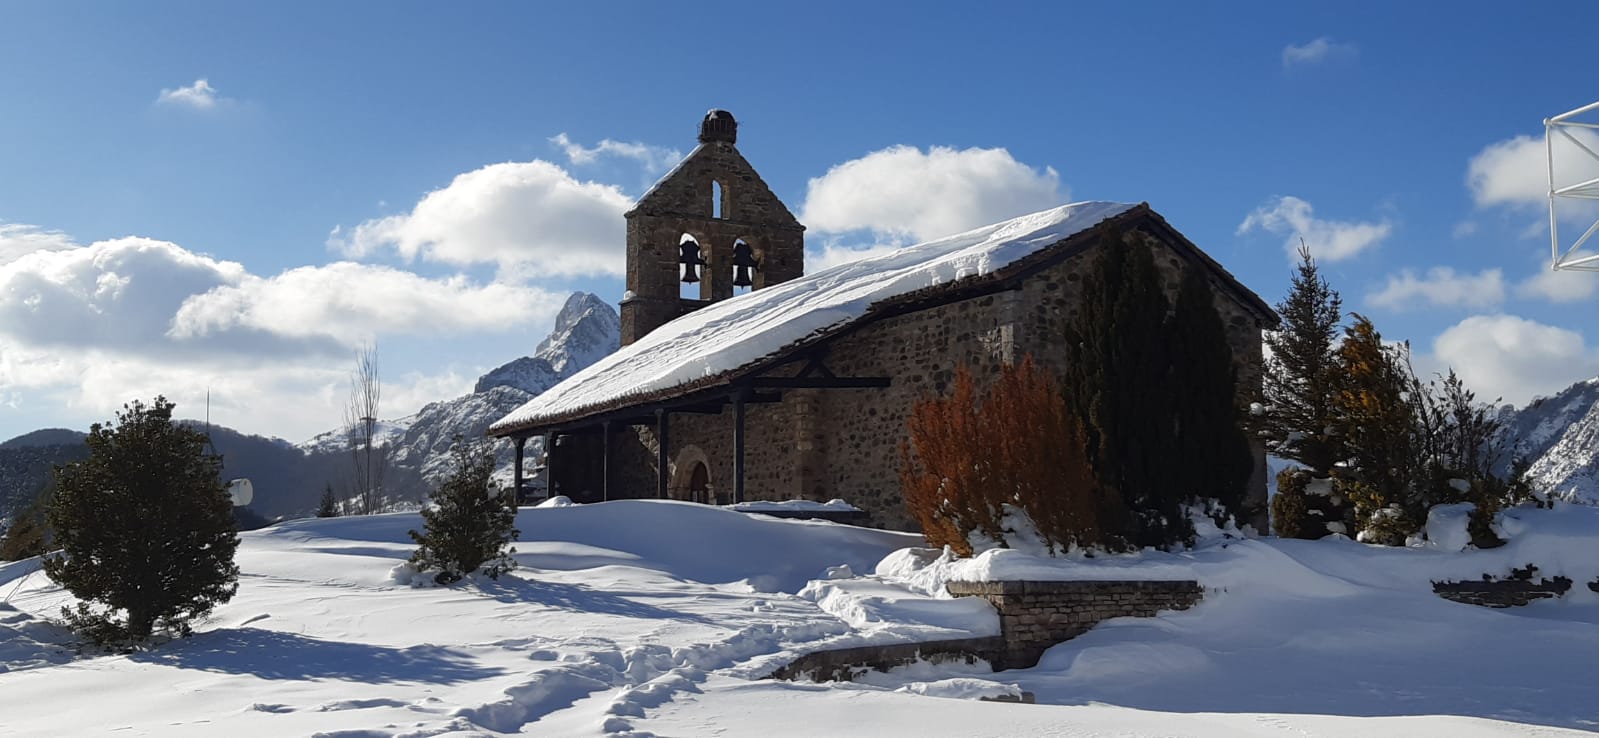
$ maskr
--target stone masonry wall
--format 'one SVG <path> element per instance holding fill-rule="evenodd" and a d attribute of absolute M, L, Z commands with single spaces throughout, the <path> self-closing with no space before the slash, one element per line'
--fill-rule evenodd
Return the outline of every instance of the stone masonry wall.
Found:
<path fill-rule="evenodd" d="M 873 513 L 880 526 L 915 531 L 916 527 L 900 499 L 898 476 L 900 449 L 907 439 L 906 420 L 916 400 L 948 393 L 956 368 L 964 363 L 978 377 L 996 373 L 1000 366 L 1029 354 L 1047 369 L 1059 373 L 1066 365 L 1065 329 L 1076 313 L 1083 278 L 1092 265 L 1091 250 L 1043 271 L 1024 282 L 1020 289 L 937 306 L 878 322 L 836 341 L 829 353 L 828 366 L 840 376 L 892 376 L 893 384 L 888 389 L 831 391 L 820 393 L 821 427 L 829 431 L 822 441 L 827 473 L 824 496 L 841 498 Z M 1253 315 L 1230 294 L 1218 289 L 1216 305 L 1227 328 L 1239 370 L 1240 406 L 1249 402 L 1251 382 L 1258 384 L 1262 369 L 1260 327 Z M 1183 266 L 1182 258 L 1158 241 L 1145 239 L 1155 253 L 1170 297 L 1174 299 Z M 1258 448 L 1250 495 L 1264 509 L 1266 479 L 1264 448 Z"/>
<path fill-rule="evenodd" d="M 1043 271 L 1024 282 L 1020 289 L 950 303 L 879 321 L 834 342 L 827 352 L 826 365 L 839 376 L 889 376 L 893 384 L 889 388 L 788 391 L 781 403 L 746 406 L 746 500 L 843 499 L 870 513 L 872 525 L 901 530 L 918 529 L 903 506 L 899 489 L 900 447 L 907 440 L 906 420 L 915 401 L 947 392 L 957 367 L 964 363 L 979 377 L 996 373 L 1000 366 L 1029 354 L 1051 371 L 1061 371 L 1066 360 L 1063 336 L 1080 298 L 1080 284 L 1093 259 L 1091 251 Z M 732 491 L 732 409 L 728 405 L 720 415 L 672 415 L 669 459 L 679 467 L 689 446 L 704 454 L 714 492 L 726 503 Z M 629 459 L 626 470 L 613 466 L 612 497 L 655 497 L 655 428 L 618 429 L 612 460 Z M 1261 369 L 1260 329 L 1252 315 L 1230 295 L 1218 290 L 1217 307 L 1228 328 L 1240 371 L 1240 403 L 1247 401 L 1247 383 L 1258 380 Z M 1183 268 L 1181 258 L 1157 242 L 1150 242 L 1172 296 Z M 1263 503 L 1265 488 L 1264 453 L 1257 449 L 1257 473 L 1250 490 Z M 773 374 L 794 373 L 796 365 Z"/>
<path fill-rule="evenodd" d="M 992 662 L 997 670 L 1033 667 L 1048 648 L 1080 635 L 1101 622 L 1115 617 L 1152 617 L 1161 611 L 1187 609 L 1202 600 L 1203 590 L 1196 581 L 1037 581 L 951 582 L 946 586 L 952 595 L 981 597 L 991 603 L 999 613 L 1004 648 Z"/>

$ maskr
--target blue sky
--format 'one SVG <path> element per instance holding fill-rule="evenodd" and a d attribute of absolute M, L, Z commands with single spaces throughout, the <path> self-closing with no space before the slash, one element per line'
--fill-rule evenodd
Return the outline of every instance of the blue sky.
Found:
<path fill-rule="evenodd" d="M 1575 3 L 1525 10 L 1492 3 L 1034 3 L 470 3 L 22 3 L 0 5 L 0 296 L 0 435 L 106 419 L 125 400 L 164 392 L 196 417 L 208 386 L 218 423 L 296 440 L 338 425 L 354 346 L 375 340 L 385 376 L 387 416 L 465 392 L 481 372 L 533 350 L 567 291 L 589 289 L 614 302 L 621 295 L 621 210 L 692 145 L 705 109 L 727 107 L 741 120 L 740 149 L 806 224 L 812 265 L 1080 199 L 1145 201 L 1271 302 L 1281 298 L 1292 267 L 1285 244 L 1309 241 L 1348 308 L 1371 315 L 1388 338 L 1411 340 L 1423 370 L 1455 364 L 1483 394 L 1520 402 L 1599 372 L 1599 334 L 1591 327 L 1599 274 L 1549 274 L 1541 119 L 1597 100 L 1589 38 L 1599 7 Z M 1573 209 L 1562 231 L 1581 232 L 1593 219 Z"/>

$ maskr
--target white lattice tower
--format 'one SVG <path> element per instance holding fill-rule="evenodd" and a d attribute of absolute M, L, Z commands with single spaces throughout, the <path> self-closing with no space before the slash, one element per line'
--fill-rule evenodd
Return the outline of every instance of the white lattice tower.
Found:
<path fill-rule="evenodd" d="M 1561 159 L 1566 168 L 1590 174 L 1599 170 L 1599 137 L 1587 132 L 1599 130 L 1599 120 L 1599 101 L 1560 115 L 1545 120 L 1546 136 L 1546 151 L 1549 179 L 1549 204 L 1552 268 L 1558 270 L 1599 271 L 1599 254 L 1583 251 L 1583 247 L 1599 230 L 1599 216 L 1594 205 L 1599 202 L 1599 177 L 1572 177 L 1565 171 L 1566 178 L 1582 180 L 1565 184 L 1557 175 L 1555 150 L 1558 142 L 1564 151 L 1572 150 L 1565 143 L 1575 147 L 1572 160 Z M 1562 241 L 1559 225 L 1561 213 L 1571 217 L 1580 214 L 1583 221 L 1594 219 L 1582 234 L 1569 244 Z M 1563 212 L 1562 203 L 1568 206 Z"/>

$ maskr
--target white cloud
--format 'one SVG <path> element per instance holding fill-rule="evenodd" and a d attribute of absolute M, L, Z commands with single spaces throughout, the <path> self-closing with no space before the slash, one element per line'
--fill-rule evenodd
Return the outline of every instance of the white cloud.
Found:
<path fill-rule="evenodd" d="M 269 278 L 246 276 L 237 282 L 188 297 L 177 310 L 168 335 L 180 339 L 191 339 L 242 328 L 298 338 L 329 337 L 348 345 L 382 334 L 424 335 L 466 331 L 494 332 L 525 316 L 554 314 L 566 298 L 541 289 L 499 283 L 475 284 L 460 275 L 436 280 L 393 268 L 340 261 L 329 265 L 294 268 Z"/>
<path fill-rule="evenodd" d="M 1434 306 L 1460 306 L 1482 308 L 1496 306 L 1504 300 L 1505 288 L 1502 272 L 1498 269 L 1487 269 L 1475 275 L 1460 273 L 1449 267 L 1435 267 L 1428 270 L 1425 276 L 1418 277 L 1412 270 L 1405 269 L 1396 275 L 1390 275 L 1384 288 L 1368 296 L 1368 301 L 1375 305 L 1396 310 L 1404 309 L 1412 301 L 1417 299 Z"/>
<path fill-rule="evenodd" d="M 1478 225 L 1475 221 L 1466 220 L 1456 224 L 1452 231 L 1452 236 L 1456 239 L 1461 239 L 1468 238 L 1476 234 L 1478 230 Z"/>
<path fill-rule="evenodd" d="M 1320 37 L 1302 45 L 1287 45 L 1282 52 L 1282 64 L 1285 69 L 1300 65 L 1314 64 L 1337 59 L 1352 58 L 1358 54 L 1358 48 L 1352 44 L 1336 43 L 1327 37 Z"/>
<path fill-rule="evenodd" d="M 622 142 L 604 138 L 595 147 L 585 147 L 573 141 L 564 132 L 552 137 L 548 140 L 564 152 L 570 164 L 577 165 L 591 164 L 603 156 L 613 156 L 635 160 L 649 173 L 663 172 L 683 158 L 682 153 L 676 149 L 649 145 L 638 142 Z"/>
<path fill-rule="evenodd" d="M 211 420 L 250 433 L 262 433 L 299 441 L 340 424 L 348 394 L 350 361 L 345 353 L 319 361 L 272 360 L 220 366 L 204 362 L 174 362 L 98 350 L 56 352 L 21 349 L 0 344 L 0 395 L 22 396 L 35 407 L 48 408 L 56 423 L 86 427 L 88 423 L 110 419 L 116 409 L 133 398 L 148 400 L 160 393 L 177 403 L 177 417 L 202 418 L 209 390 Z M 390 418 L 411 414 L 427 403 L 468 393 L 474 380 L 451 368 L 435 375 L 413 372 L 384 374 L 383 417 Z"/>
<path fill-rule="evenodd" d="M 1297 197 L 1281 196 L 1274 202 L 1256 209 L 1238 226 L 1237 233 L 1241 235 L 1258 229 L 1286 237 L 1284 247 L 1291 259 L 1295 258 L 1302 240 L 1316 259 L 1328 262 L 1335 262 L 1351 258 L 1379 243 L 1391 234 L 1392 224 L 1385 219 L 1379 222 L 1336 221 L 1316 218 L 1311 204 Z"/>
<path fill-rule="evenodd" d="M 1534 397 L 1553 394 L 1575 381 L 1599 373 L 1599 353 L 1588 347 L 1581 333 L 1511 315 L 1497 314 L 1469 317 L 1444 331 L 1435 339 L 1431 359 L 1441 367 L 1450 366 L 1484 401 L 1499 397 L 1521 406 Z"/>
<path fill-rule="evenodd" d="M 210 85 L 207 79 L 202 78 L 189 85 L 173 89 L 162 89 L 157 99 L 157 103 L 201 110 L 209 110 L 214 108 L 226 98 L 219 98 L 216 89 Z"/>
<path fill-rule="evenodd" d="M 1525 211 L 1542 211 L 1548 208 L 1549 176 L 1549 151 L 1542 137 L 1520 135 L 1488 145 L 1469 160 L 1466 181 L 1477 207 L 1505 206 Z M 1553 147 L 1556 185 L 1563 186 L 1599 177 L 1599 161 L 1583 153 L 1576 145 L 1557 135 Z M 1590 148 L 1599 151 L 1599 134 L 1587 129 L 1574 129 L 1573 136 Z M 1571 217 L 1588 216 L 1591 223 L 1592 209 L 1573 208 Z M 1562 220 L 1568 214 L 1562 211 Z"/>
<path fill-rule="evenodd" d="M 241 265 L 193 253 L 171 243 L 144 238 L 121 238 L 63 250 L 37 250 L 0 266 L 0 334 L 27 345 L 72 348 L 94 347 L 138 354 L 160 354 L 184 348 L 164 338 L 172 317 L 186 296 L 242 281 L 246 272 Z"/>
<path fill-rule="evenodd" d="M 877 235 L 879 241 L 928 240 L 1062 204 L 1068 197 L 1054 168 L 1036 169 L 1018 161 L 1004 148 L 959 150 L 936 146 L 924 152 L 912 146 L 896 145 L 832 167 L 826 174 L 809 181 L 802 219 L 814 231 L 838 233 L 865 230 Z"/>
<path fill-rule="evenodd" d="M 351 348 L 359 341 L 421 335 L 457 339 L 474 334 L 518 333 L 528 325 L 547 323 L 563 300 L 541 289 L 498 283 L 477 283 L 460 276 L 432 279 L 389 267 L 349 263 L 292 269 L 268 278 L 250 274 L 241 264 L 191 252 L 175 244 L 146 238 L 121 238 L 80 246 L 35 250 L 0 265 L 0 402 L 91 421 L 103 419 L 128 399 L 162 394 L 196 409 L 210 386 L 215 418 L 241 429 L 299 438 L 337 424 L 347 387 Z M 455 396 L 470 388 L 471 380 L 454 369 L 438 374 L 401 373 L 384 379 L 392 389 L 386 414 L 403 415 L 430 401 Z"/>
<path fill-rule="evenodd" d="M 29 254 L 39 251 L 58 251 L 77 248 L 78 244 L 63 232 L 44 229 L 31 225 L 0 222 L 0 267 Z"/>
<path fill-rule="evenodd" d="M 625 228 L 622 216 L 633 202 L 615 186 L 576 180 L 558 165 L 537 160 L 494 164 L 456 176 L 448 186 L 425 195 L 409 213 L 366 221 L 352 229 L 347 237 L 337 228 L 329 238 L 329 246 L 351 257 L 362 257 L 390 248 L 408 260 L 419 258 L 453 265 L 496 264 L 507 274 L 536 274 L 546 276 L 620 275 L 624 267 Z"/>
<path fill-rule="evenodd" d="M 1551 270 L 1546 266 L 1532 276 L 1518 283 L 1515 293 L 1520 297 L 1531 299 L 1540 299 L 1558 303 L 1580 302 L 1592 298 L 1599 289 L 1599 275 L 1585 272 Z"/>

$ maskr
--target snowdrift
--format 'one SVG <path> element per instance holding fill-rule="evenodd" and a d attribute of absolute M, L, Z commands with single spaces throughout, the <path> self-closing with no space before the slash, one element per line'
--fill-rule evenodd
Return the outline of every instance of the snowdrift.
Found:
<path fill-rule="evenodd" d="M 1193 551 L 1053 560 L 1002 550 L 964 561 L 919 548 L 919 537 L 818 522 L 790 521 L 673 501 L 621 501 L 522 509 L 517 570 L 506 576 L 449 587 L 397 586 L 388 573 L 414 550 L 406 531 L 421 524 L 416 514 L 296 521 L 242 535 L 240 592 L 191 638 L 127 656 L 75 654 L 65 633 L 45 621 L 70 599 L 25 560 L 0 567 L 0 690 L 6 705 L 1 732 L 23 735 L 344 736 L 512 735 L 577 736 L 871 734 L 875 736 L 1217 736 L 1295 734 L 1318 736 L 1554 736 L 1599 729 L 1591 694 L 1599 663 L 1599 595 L 1585 585 L 1599 576 L 1599 508 L 1514 509 L 1500 522 L 1511 543 L 1494 551 L 1377 548 L 1351 542 L 1211 537 Z M 981 665 L 918 663 L 851 684 L 800 684 L 754 679 L 806 652 L 855 645 L 992 634 L 997 619 L 980 599 L 948 599 L 941 582 L 985 576 L 1048 578 L 1197 578 L 1207 589 L 1204 603 L 1186 612 L 1113 620 L 1049 651 L 1037 668 L 993 674 Z M 1433 579 L 1478 577 L 1531 563 L 1576 582 L 1567 596 L 1510 611 L 1445 602 L 1429 590 Z M 1038 706 L 997 705 L 974 699 L 1034 692 Z M 73 709 L 82 694 L 96 694 L 94 710 Z"/>

